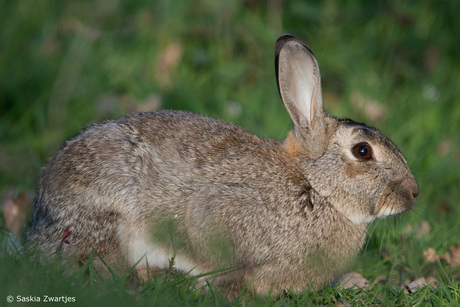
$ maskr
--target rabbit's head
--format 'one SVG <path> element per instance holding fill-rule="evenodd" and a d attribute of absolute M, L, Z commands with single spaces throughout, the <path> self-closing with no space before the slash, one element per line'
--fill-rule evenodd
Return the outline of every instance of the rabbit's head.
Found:
<path fill-rule="evenodd" d="M 310 49 L 305 43 L 293 36 L 286 35 L 279 38 L 276 44 L 275 59 L 278 87 L 282 99 L 293 121 L 293 127 L 284 145 L 288 155 L 298 157 L 302 169 L 311 186 L 318 194 L 327 199 L 339 211 L 355 224 L 366 224 L 377 218 L 381 218 L 408 210 L 412 207 L 419 192 L 418 184 L 411 172 L 404 157 L 393 143 L 376 129 L 350 120 L 338 119 L 324 112 L 319 69 L 316 59 Z"/>

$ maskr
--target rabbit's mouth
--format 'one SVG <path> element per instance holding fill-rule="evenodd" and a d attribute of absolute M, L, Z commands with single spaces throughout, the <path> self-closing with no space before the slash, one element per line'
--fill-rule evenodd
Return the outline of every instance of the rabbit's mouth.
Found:
<path fill-rule="evenodd" d="M 394 215 L 410 210 L 414 205 L 419 192 L 418 185 L 416 181 L 413 177 L 407 179 L 391 182 L 384 191 L 376 210 L 377 214 L 375 215 L 379 218 L 383 218 L 389 216 Z"/>

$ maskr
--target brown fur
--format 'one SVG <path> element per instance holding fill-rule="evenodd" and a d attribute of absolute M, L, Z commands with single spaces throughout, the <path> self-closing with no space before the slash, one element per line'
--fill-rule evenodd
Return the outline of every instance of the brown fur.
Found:
<path fill-rule="evenodd" d="M 290 131 L 285 141 L 284 142 L 283 146 L 286 152 L 287 157 L 293 158 L 298 156 L 301 146 L 298 141 L 298 140 L 294 135 L 293 131 Z"/>
<path fill-rule="evenodd" d="M 347 163 L 345 168 L 345 172 L 346 176 L 350 179 L 354 179 L 358 176 L 366 175 L 365 174 L 368 169 L 368 165 L 367 167 L 366 163 L 360 162 L 353 162 L 351 163 Z"/>
<path fill-rule="evenodd" d="M 173 256 L 177 269 L 195 274 L 219 270 L 225 270 L 208 278 L 218 285 L 232 285 L 232 291 L 245 285 L 263 295 L 280 293 L 287 289 L 299 292 L 326 285 L 344 271 L 357 255 L 365 240 L 367 224 L 375 218 L 398 213 L 411 208 L 418 193 L 418 186 L 403 157 L 394 144 L 373 128 L 347 120 L 340 120 L 323 112 L 319 68 L 308 46 L 293 36 L 282 36 L 276 44 L 276 69 L 281 97 L 294 123 L 285 142 L 280 142 L 255 136 L 234 125 L 189 112 L 165 111 L 129 115 L 89 127 L 67 142 L 42 170 L 29 236 L 29 246 L 39 248 L 50 257 L 56 253 L 64 231 L 68 226 L 72 233 L 62 255 L 84 260 L 96 249 L 109 264 L 116 267 L 131 266 L 139 260 L 139 277 L 146 273 L 146 262 L 153 268 L 167 269 Z M 352 146 L 364 142 L 373 147 L 376 160 L 362 162 L 351 154 Z"/>

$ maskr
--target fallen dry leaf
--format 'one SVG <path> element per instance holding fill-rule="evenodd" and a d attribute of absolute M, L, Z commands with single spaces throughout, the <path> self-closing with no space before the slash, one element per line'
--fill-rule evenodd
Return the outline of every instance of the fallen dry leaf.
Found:
<path fill-rule="evenodd" d="M 120 98 L 121 104 L 123 108 L 124 113 L 132 113 L 147 112 L 151 112 L 159 110 L 163 104 L 162 99 L 158 94 L 152 93 L 147 98 L 143 99 L 136 99 L 133 95 L 129 94 L 124 95 Z"/>
<path fill-rule="evenodd" d="M 451 268 L 453 268 L 460 265 L 460 247 L 457 247 L 451 244 L 450 248 L 450 252 L 446 252 L 442 255 L 437 253 L 435 249 L 431 247 L 424 251 L 423 254 L 428 262 L 433 263 L 437 261 L 444 260 L 448 263 Z"/>
<path fill-rule="evenodd" d="M 388 112 L 383 104 L 378 101 L 365 96 L 361 93 L 356 92 L 351 94 L 351 100 L 353 107 L 360 110 L 364 110 L 365 114 L 368 116 L 370 120 L 374 122 L 378 122 L 385 118 Z"/>
<path fill-rule="evenodd" d="M 338 93 L 331 91 L 324 90 L 322 94 L 323 94 L 323 101 L 327 102 L 328 107 L 331 109 L 331 112 L 333 115 L 334 113 L 332 110 L 336 110 L 341 107 L 342 103 L 341 97 Z"/>
<path fill-rule="evenodd" d="M 431 231 L 431 226 L 429 222 L 427 221 L 422 221 L 421 227 L 420 231 L 422 236 L 424 236 L 430 233 Z"/>
<path fill-rule="evenodd" d="M 339 302 L 338 300 L 336 304 L 335 305 L 335 306 L 340 307 L 344 307 L 344 306 L 348 307 L 349 306 L 353 306 L 349 303 L 345 302 L 341 300 Z"/>
<path fill-rule="evenodd" d="M 428 285 L 430 285 L 434 287 L 435 288 L 439 282 L 436 278 L 432 277 L 430 277 L 426 279 L 424 277 L 420 277 L 422 278 L 417 279 L 410 283 L 404 286 L 403 285 L 405 294 L 410 294 L 415 292 L 420 289 Z"/>
<path fill-rule="evenodd" d="M 453 268 L 460 265 L 460 247 L 457 247 L 453 245 L 451 245 L 450 248 L 451 258 L 452 256 L 450 264 L 451 268 Z"/>
<path fill-rule="evenodd" d="M 436 207 L 436 211 L 439 213 L 443 214 L 447 214 L 453 211 L 452 205 L 445 201 L 441 201 Z"/>
<path fill-rule="evenodd" d="M 5 224 L 9 232 L 10 232 L 17 237 L 24 228 L 26 224 L 26 220 L 28 211 L 32 208 L 32 203 L 29 197 L 24 193 L 19 193 L 16 198 L 10 198 L 3 202 L 2 206 Z"/>
<path fill-rule="evenodd" d="M 365 278 L 359 273 L 355 272 L 351 272 L 342 276 L 339 281 L 339 287 L 345 289 L 350 289 L 358 287 L 359 288 L 363 288 L 369 286 L 369 281 Z"/>
<path fill-rule="evenodd" d="M 438 256 L 435 249 L 431 247 L 428 248 L 428 249 L 423 252 L 423 254 L 427 261 L 431 263 L 435 262 L 441 259 L 439 255 Z"/>
<path fill-rule="evenodd" d="M 182 42 L 172 42 L 163 49 L 159 54 L 157 58 L 157 68 L 155 74 L 156 81 L 163 87 L 168 87 L 171 85 L 171 81 L 170 77 L 172 72 L 179 63 L 182 58 L 184 52 L 184 48 Z"/>
<path fill-rule="evenodd" d="M 404 229 L 403 233 L 403 237 L 407 237 L 410 234 L 414 234 L 415 238 L 419 239 L 419 240 L 427 236 L 431 233 L 431 224 L 427 221 L 422 221 L 422 223 L 420 224 L 414 225 L 416 226 L 409 225 Z"/>
<path fill-rule="evenodd" d="M 379 254 L 381 258 L 386 260 L 390 262 L 390 263 L 394 263 L 395 262 L 395 258 L 393 257 L 391 253 L 388 249 L 385 248 L 379 252 Z"/>
<path fill-rule="evenodd" d="M 439 156 L 443 157 L 445 156 L 451 151 L 452 147 L 452 143 L 453 143 L 451 139 L 445 139 L 441 141 L 440 141 L 436 149 L 436 154 Z"/>
<path fill-rule="evenodd" d="M 387 281 L 388 280 L 388 276 L 384 275 L 381 275 L 376 278 L 375 279 L 372 283 L 372 287 L 373 286 L 381 282 L 383 283 Z"/>
<path fill-rule="evenodd" d="M 134 110 L 134 112 L 151 112 L 159 110 L 163 104 L 161 96 L 157 94 L 150 94 L 146 99 L 139 101 Z"/>
<path fill-rule="evenodd" d="M 390 260 L 392 259 L 391 254 L 388 250 L 389 249 L 384 248 L 384 249 L 379 252 L 381 253 L 379 253 L 382 258 L 385 259 L 390 259 Z"/>

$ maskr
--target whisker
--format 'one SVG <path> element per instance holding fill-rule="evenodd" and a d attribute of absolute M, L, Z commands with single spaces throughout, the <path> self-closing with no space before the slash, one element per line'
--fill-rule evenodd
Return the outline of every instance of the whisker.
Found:
<path fill-rule="evenodd" d="M 379 220 L 374 220 L 377 222 L 375 222 L 372 230 L 368 236 L 367 241 L 364 248 L 364 251 L 367 251 L 367 248 L 370 242 L 372 236 L 377 227 L 381 221 Z"/>
<path fill-rule="evenodd" d="M 383 234 L 381 237 L 379 249 L 379 253 L 382 253 L 383 247 L 383 240 L 385 236 L 386 230 L 386 225 L 384 225 L 384 229 Z"/>
<path fill-rule="evenodd" d="M 421 212 L 418 211 L 418 208 L 415 208 L 411 209 L 411 214 L 416 214 L 420 219 L 422 216 Z"/>

